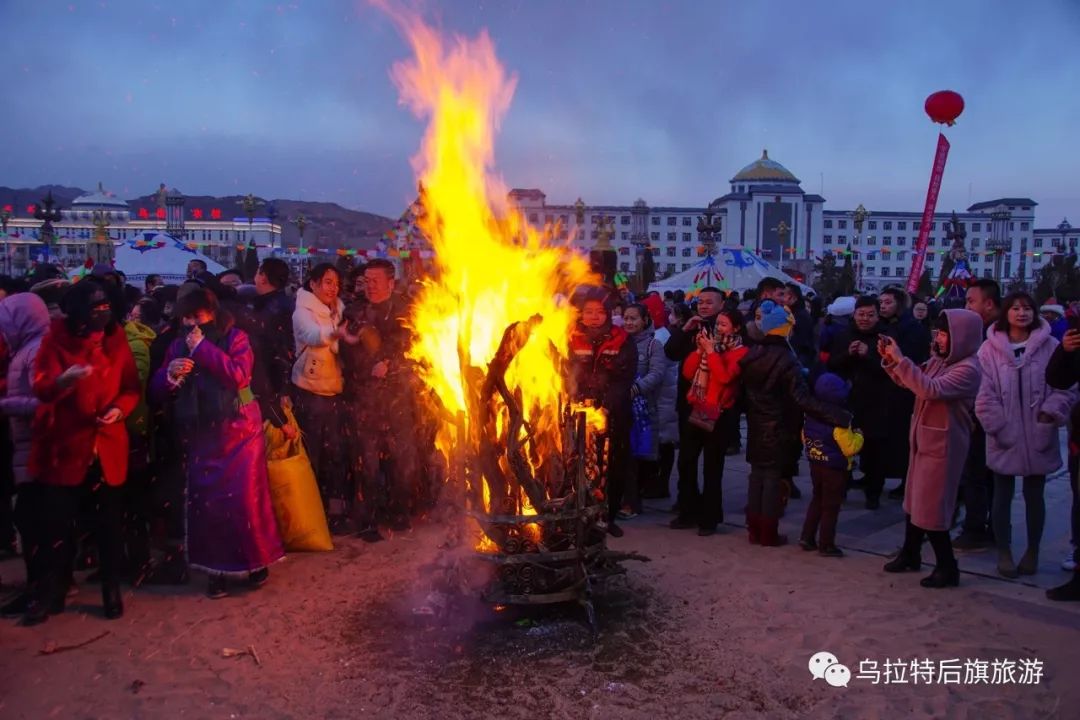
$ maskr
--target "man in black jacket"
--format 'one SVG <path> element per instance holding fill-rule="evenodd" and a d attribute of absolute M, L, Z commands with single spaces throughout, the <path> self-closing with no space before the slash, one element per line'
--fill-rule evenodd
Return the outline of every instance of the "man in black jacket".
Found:
<path fill-rule="evenodd" d="M 786 283 L 786 305 L 793 315 L 795 322 L 793 330 L 789 340 L 793 350 L 803 367 L 809 370 L 815 364 L 816 354 L 814 339 L 814 322 L 806 306 L 801 287 L 795 283 Z"/>
<path fill-rule="evenodd" d="M 888 287 L 879 294 L 880 317 L 883 333 L 895 339 L 904 355 L 920 365 L 929 359 L 931 338 L 929 328 L 915 320 L 908 310 L 908 293 L 897 287 Z M 896 422 L 892 428 L 894 436 L 888 447 L 888 467 L 900 473 L 901 484 L 888 493 L 890 498 L 902 500 L 904 496 L 909 454 L 909 434 Z M 909 419 L 914 412 L 914 394 L 897 387 L 888 400 L 897 417 Z"/>
<path fill-rule="evenodd" d="M 1051 387 L 1064 390 L 1073 387 L 1080 379 L 1080 330 L 1070 328 L 1064 335 L 1061 343 L 1055 350 L 1047 367 L 1046 374 L 1046 381 Z M 1073 495 L 1071 518 L 1072 541 L 1074 546 L 1073 567 L 1073 574 L 1068 583 L 1045 591 L 1048 599 L 1059 601 L 1080 601 L 1080 568 L 1075 564 L 1080 558 L 1080 550 L 1076 550 L 1080 541 L 1080 488 L 1076 463 L 1070 453 L 1069 469 Z M 1076 404 L 1072 410 L 1070 445 L 1076 445 L 1080 440 L 1080 404 Z"/>
<path fill-rule="evenodd" d="M 850 404 L 855 424 L 863 432 L 865 443 L 859 459 L 863 473 L 867 509 L 877 509 L 880 505 L 880 497 L 887 477 L 905 478 L 908 454 L 901 455 L 893 446 L 905 443 L 909 433 L 913 402 L 907 399 L 911 392 L 895 384 L 883 370 L 877 348 L 878 336 L 886 333 L 886 328 L 880 321 L 878 298 L 871 296 L 857 298 L 851 326 L 835 337 L 829 356 L 828 369 L 851 382 Z"/>
<path fill-rule="evenodd" d="M 255 361 L 252 378 L 252 390 L 258 400 L 263 418 L 278 428 L 288 426 L 280 402 L 288 393 L 292 367 L 295 360 L 295 348 L 292 319 L 296 301 L 285 293 L 290 273 L 288 265 L 279 258 L 267 258 L 259 267 L 254 280 L 257 296 L 254 300 L 251 318 L 251 340 Z M 285 431 L 288 437 L 295 437 L 296 426 L 289 426 Z"/>
<path fill-rule="evenodd" d="M 800 364 L 789 346 L 787 338 L 794 324 L 790 311 L 772 301 L 765 301 L 759 306 L 755 320 L 764 337 L 739 361 L 748 407 L 747 460 L 751 465 L 747 509 L 747 522 L 750 542 L 768 546 L 782 545 L 787 539 L 777 533 L 782 502 L 781 483 L 790 459 L 778 448 L 788 448 L 801 442 L 800 435 L 804 412 L 826 423 L 842 427 L 850 427 L 851 415 L 845 410 L 822 402 L 813 397 L 804 378 Z"/>

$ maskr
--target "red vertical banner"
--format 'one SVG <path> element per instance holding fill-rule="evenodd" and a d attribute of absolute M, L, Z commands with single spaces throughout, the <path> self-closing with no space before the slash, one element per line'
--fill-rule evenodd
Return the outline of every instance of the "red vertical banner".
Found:
<path fill-rule="evenodd" d="M 917 291 L 920 278 L 923 271 L 929 232 L 933 222 L 934 214 L 950 145 L 944 135 L 939 133 L 938 141 L 919 233 L 914 250 L 912 265 L 907 284 L 907 292 L 912 293 Z"/>

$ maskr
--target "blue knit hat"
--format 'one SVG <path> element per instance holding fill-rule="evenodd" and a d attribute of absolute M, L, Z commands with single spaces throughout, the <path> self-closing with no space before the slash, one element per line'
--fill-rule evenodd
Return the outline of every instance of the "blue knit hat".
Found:
<path fill-rule="evenodd" d="M 794 318 L 790 311 L 785 307 L 767 299 L 758 307 L 756 315 L 756 322 L 760 330 L 767 335 L 775 335 L 787 338 L 794 325 Z"/>

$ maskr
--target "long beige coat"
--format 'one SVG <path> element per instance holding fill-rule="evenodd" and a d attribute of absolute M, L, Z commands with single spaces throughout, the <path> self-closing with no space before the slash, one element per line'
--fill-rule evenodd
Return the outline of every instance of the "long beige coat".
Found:
<path fill-rule="evenodd" d="M 966 309 L 945 310 L 949 327 L 950 349 L 946 358 L 935 355 L 920 368 L 907 358 L 886 370 L 895 382 L 915 393 L 916 402 L 909 433 L 910 449 L 904 509 L 916 527 L 931 531 L 949 530 L 973 427 L 973 408 L 982 373 L 976 355 L 982 340 L 983 327 L 980 316 Z"/>

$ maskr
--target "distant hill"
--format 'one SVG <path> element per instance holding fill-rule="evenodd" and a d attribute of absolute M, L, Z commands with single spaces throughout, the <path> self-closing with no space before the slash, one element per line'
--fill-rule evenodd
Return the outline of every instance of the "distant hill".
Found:
<path fill-rule="evenodd" d="M 335 203 L 275 199 L 270 201 L 278 213 L 276 220 L 282 227 L 284 246 L 299 246 L 299 231 L 293 221 L 301 214 L 306 218 L 305 245 L 338 248 L 370 249 L 393 224 L 395 220 L 375 214 L 347 209 Z M 10 204 L 14 206 L 17 216 L 25 217 L 26 207 L 39 202 L 50 190 L 61 208 L 69 208 L 73 200 L 91 191 L 56 185 L 47 185 L 34 188 L 12 188 L 0 185 L 0 206 Z M 185 207 L 189 220 L 193 209 L 198 208 L 204 210 L 204 217 L 209 218 L 211 208 L 221 209 L 223 218 L 245 217 L 242 205 L 243 196 L 185 196 Z M 149 194 L 126 201 L 134 214 L 143 207 L 153 210 L 157 205 L 156 193 Z M 256 211 L 256 217 L 266 217 L 266 199 L 258 198 L 262 203 Z"/>

